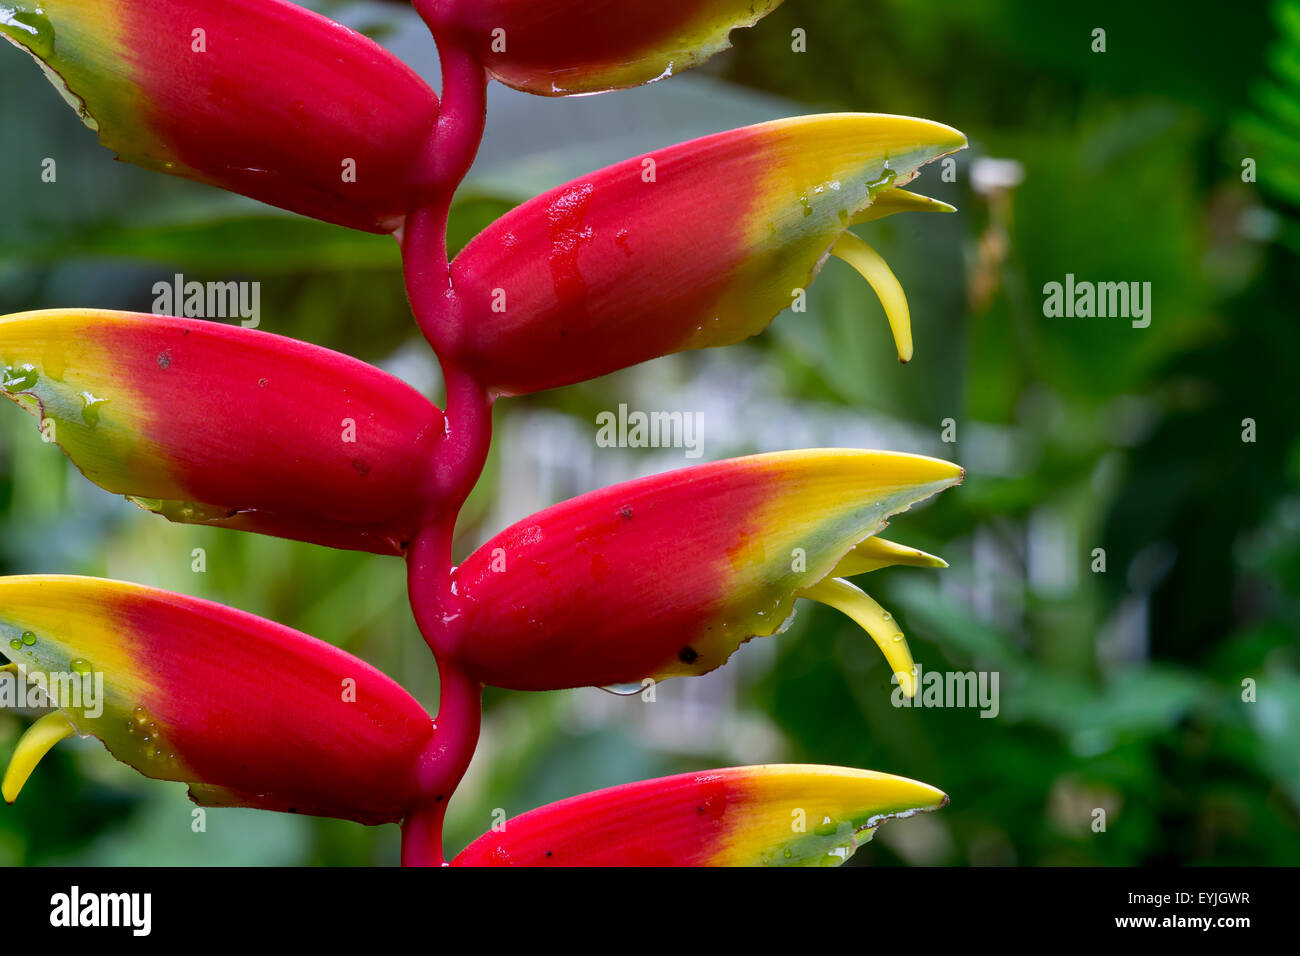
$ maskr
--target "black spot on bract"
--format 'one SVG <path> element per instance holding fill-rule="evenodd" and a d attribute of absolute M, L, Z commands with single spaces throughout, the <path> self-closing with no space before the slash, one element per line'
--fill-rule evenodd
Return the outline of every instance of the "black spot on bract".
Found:
<path fill-rule="evenodd" d="M 690 664 L 694 663 L 699 657 L 698 652 L 690 646 L 684 646 L 679 652 L 678 657 L 683 663 Z"/>

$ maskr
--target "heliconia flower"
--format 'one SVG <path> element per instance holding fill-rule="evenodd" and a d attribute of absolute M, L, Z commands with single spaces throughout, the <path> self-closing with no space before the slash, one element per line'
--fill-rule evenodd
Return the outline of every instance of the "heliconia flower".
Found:
<path fill-rule="evenodd" d="M 438 97 L 410 68 L 365 36 L 286 0 L 11 0 L 0 6 L 0 33 L 32 55 L 79 116 L 120 159 L 155 170 L 207 183 L 315 218 L 373 232 L 391 232 L 400 225 L 409 206 L 408 173 L 438 116 Z"/>
<path fill-rule="evenodd" d="M 950 206 L 899 189 L 917 175 L 920 166 L 965 146 L 965 136 L 949 127 L 921 119 L 873 114 L 830 114 L 775 121 L 697 139 L 619 163 L 547 192 L 506 214 L 473 239 L 454 261 L 452 284 L 474 318 L 450 342 L 433 344 L 453 356 L 498 394 L 518 394 L 581 381 L 672 352 L 734 343 L 762 331 L 778 312 L 798 302 L 831 253 L 847 261 L 869 281 L 882 299 L 901 361 L 912 357 L 910 317 L 901 286 L 877 253 L 848 229 L 855 224 L 908 209 L 951 210 Z"/>
<path fill-rule="evenodd" d="M 428 509 L 421 487 L 445 430 L 440 409 L 401 381 L 352 357 L 265 332 L 208 321 L 95 310 L 51 310 L 0 317 L 1 391 L 38 418 L 44 439 L 57 443 L 90 480 L 172 520 L 263 532 L 332 546 L 395 554 L 403 551 Z"/>
<path fill-rule="evenodd" d="M 515 524 L 484 544 L 453 573 L 458 600 L 457 643 L 444 651 L 468 674 L 488 685 L 538 691 L 583 685 L 636 688 L 642 680 L 706 673 L 723 664 L 742 642 L 782 631 L 799 596 L 841 608 L 878 643 L 905 694 L 914 694 L 913 661 L 904 636 L 890 614 L 843 577 L 893 564 L 944 567 L 938 558 L 874 537 L 893 515 L 963 479 L 960 467 L 934 458 L 888 452 L 826 449 L 765 454 L 696 466 L 605 488 L 556 505 Z"/>
<path fill-rule="evenodd" d="M 751 26 L 778 6 L 779 0 L 551 0 L 415 0 L 434 31 L 467 37 L 475 54 L 495 78 L 516 89 L 548 96 L 598 92 L 640 85 L 662 79 L 699 64 L 730 47 L 729 34 L 735 28 Z"/>
<path fill-rule="evenodd" d="M 206 806 L 244 806 L 342 818 L 372 824 L 397 821 L 424 803 L 417 772 L 436 735 L 432 719 L 399 685 L 364 662 L 324 642 L 266 620 L 215 603 L 142 586 L 91 578 L 41 575 L 0 578 L 0 647 L 27 679 L 45 687 L 56 709 L 33 724 L 18 744 L 3 780 L 4 799 L 13 802 L 38 761 L 57 741 L 74 733 L 99 738 L 113 756 L 154 779 L 187 782 L 194 801 Z"/>
<path fill-rule="evenodd" d="M 872 771 L 813 765 L 767 765 L 706 771 L 632 783 L 577 796 L 520 815 L 476 840 L 451 862 L 455 865 L 538 866 L 835 866 L 846 861 L 882 822 L 940 808 L 949 800 L 943 792 L 921 782 Z"/>

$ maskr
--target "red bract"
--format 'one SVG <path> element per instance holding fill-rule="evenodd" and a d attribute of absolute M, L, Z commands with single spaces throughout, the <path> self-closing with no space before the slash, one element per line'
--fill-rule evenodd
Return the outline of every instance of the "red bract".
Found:
<path fill-rule="evenodd" d="M 442 651 L 484 684 L 532 690 L 631 684 L 644 680 L 705 673 L 723 664 L 742 642 L 781 630 L 800 595 L 842 606 L 877 640 L 909 694 L 912 661 L 902 634 L 886 612 L 877 624 L 851 595 L 857 589 L 842 581 L 843 596 L 828 588 L 838 574 L 860 573 L 858 549 L 886 525 L 888 517 L 961 480 L 961 468 L 935 459 L 893 453 L 832 449 L 759 455 L 698 466 L 606 488 L 560 504 L 521 521 L 484 544 L 454 572 L 458 640 Z M 922 563 L 887 557 L 882 563 Z"/>
<path fill-rule="evenodd" d="M 898 282 L 867 246 L 846 231 L 852 223 L 911 208 L 947 208 L 896 188 L 916 177 L 919 166 L 965 146 L 963 134 L 940 124 L 914 118 L 865 114 L 834 114 L 765 123 L 683 143 L 600 170 L 542 195 L 505 215 L 472 240 L 452 264 L 452 287 L 471 317 L 437 346 L 499 394 L 519 394 L 585 380 L 671 352 L 731 344 L 762 331 L 776 314 L 793 304 L 813 280 L 833 250 L 851 260 L 881 293 L 902 360 L 911 357 L 910 317 Z"/>
<path fill-rule="evenodd" d="M 86 682 L 77 701 L 53 701 L 60 709 L 18 749 L 5 779 L 4 797 L 12 803 L 38 759 L 57 739 L 50 726 L 100 739 L 114 756 L 151 778 L 189 782 L 196 803 L 215 806 L 245 806 L 343 818 L 366 823 L 396 822 L 436 798 L 419 787 L 421 763 L 435 745 L 433 722 L 416 701 L 390 679 L 362 661 L 326 643 L 261 618 L 203 600 L 121 582 L 76 577 L 30 576 L 0 578 L 0 635 L 9 656 L 28 678 L 49 680 L 55 675 L 72 675 Z M 102 679 L 103 698 L 94 699 L 95 680 Z"/>
<path fill-rule="evenodd" d="M 92 481 L 172 520 L 257 531 L 341 547 L 396 554 L 411 540 L 430 506 L 423 487 L 444 432 L 440 409 L 401 381 L 351 357 L 269 333 L 206 321 L 94 310 L 55 310 L 0 317 L 0 362 L 4 363 L 3 393 L 37 417 L 46 439 L 56 442 Z"/>
<path fill-rule="evenodd" d="M 462 37 L 495 78 L 519 90 L 549 96 L 588 93 L 638 85 L 671 76 L 698 64 L 730 46 L 729 33 L 733 29 L 752 25 L 780 4 L 780 0 L 528 0 L 414 0 L 435 30 Z"/>
<path fill-rule="evenodd" d="M 941 791 L 916 781 L 871 771 L 810 765 L 771 765 L 706 771 L 632 783 L 570 798 L 520 815 L 478 839 L 453 860 L 453 865 L 528 866 L 826 866 L 842 863 L 887 820 L 941 807 L 948 799 Z"/>
<path fill-rule="evenodd" d="M 5 5 L 0 32 L 33 55 L 80 117 L 121 160 L 234 191 L 308 216 L 373 232 L 391 232 L 400 225 L 411 203 L 410 171 L 438 116 L 437 96 L 410 68 L 369 39 L 328 19 L 284 0 L 14 0 Z"/>

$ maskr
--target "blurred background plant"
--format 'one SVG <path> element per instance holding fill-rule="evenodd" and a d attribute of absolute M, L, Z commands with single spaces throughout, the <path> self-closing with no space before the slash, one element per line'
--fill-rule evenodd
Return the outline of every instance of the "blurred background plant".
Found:
<path fill-rule="evenodd" d="M 482 747 L 448 815 L 449 849 L 457 849 L 506 815 L 587 790 L 677 771 L 782 759 L 870 767 L 930 781 L 953 797 L 946 811 L 888 825 L 850 864 L 1275 864 L 1300 862 L 1300 409 L 1294 397 L 1300 241 L 1300 3 L 1222 5 L 1108 0 L 1066 7 L 1025 0 L 789 0 L 704 69 L 616 96 L 541 101 L 494 86 L 483 153 L 452 214 L 453 250 L 517 201 L 614 160 L 709 132 L 812 110 L 864 110 L 929 116 L 969 133 L 973 149 L 957 158 L 955 183 L 929 167 L 915 189 L 960 206 L 957 216 L 888 218 L 865 229 L 908 289 L 916 327 L 917 361 L 898 366 L 879 304 L 843 264 L 831 260 L 802 313 L 784 313 L 766 335 L 729 349 L 674 356 L 582 385 L 498 404 L 493 456 L 460 524 L 458 557 L 508 523 L 559 499 L 630 477 L 687 464 L 680 451 L 597 448 L 595 415 L 618 407 L 703 413 L 705 458 L 822 444 L 888 448 L 950 457 L 969 469 L 967 484 L 906 520 L 902 541 L 946 556 L 946 572 L 877 572 L 871 590 L 900 617 L 924 671 L 998 671 L 1001 710 L 893 708 L 887 665 L 847 618 L 805 604 L 788 634 L 745 645 L 731 668 L 659 686 L 654 704 L 590 689 L 531 695 L 489 689 Z M 361 356 L 439 398 L 438 370 L 408 314 L 393 240 L 298 219 L 233 196 L 112 162 L 25 56 L 1 55 L 4 213 L 0 218 L 0 312 L 80 305 L 150 311 L 156 281 L 260 280 L 262 328 Z M 409 615 L 401 561 L 168 522 L 93 488 L 15 409 L 0 417 L 0 571 L 102 574 L 212 598 L 294 626 L 360 654 L 436 708 L 436 671 Z M 15 806 L 0 811 L 0 863 L 369 864 L 396 860 L 398 830 L 240 810 L 209 810 L 206 833 L 194 833 L 184 787 L 145 781 L 88 741 L 54 750 Z M 1081 280 L 1151 282 L 1153 321 L 1042 317 L 1042 285 L 1070 273 Z M 307 4 L 372 35 L 437 84 L 436 51 L 412 13 L 392 3 L 322 2 Z M 0 711 L 0 751 L 14 744 L 26 718 Z M 57 160 L 57 183 L 39 181 L 44 158 Z M 808 53 L 792 52 L 793 30 L 805 30 Z"/>

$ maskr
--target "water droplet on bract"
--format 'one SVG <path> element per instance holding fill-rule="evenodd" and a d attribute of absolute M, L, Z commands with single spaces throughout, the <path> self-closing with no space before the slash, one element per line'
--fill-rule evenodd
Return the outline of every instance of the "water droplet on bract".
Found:
<path fill-rule="evenodd" d="M 71 660 L 70 665 L 71 670 L 75 673 L 84 675 L 92 673 L 92 667 L 90 663 L 84 659 L 79 658 Z"/>
<path fill-rule="evenodd" d="M 821 823 L 814 827 L 814 833 L 819 836 L 828 836 L 835 835 L 839 829 L 838 825 L 828 817 L 824 817 Z"/>
<path fill-rule="evenodd" d="M 883 167 L 882 175 L 877 181 L 867 183 L 869 192 L 873 199 L 878 192 L 890 187 L 896 179 L 896 174 L 887 161 Z"/>
<path fill-rule="evenodd" d="M 30 647 L 36 643 L 37 637 L 32 631 L 23 631 L 21 637 L 22 644 Z"/>
<path fill-rule="evenodd" d="M 887 621 L 892 620 L 892 615 L 888 612 L 884 612 L 882 615 L 882 620 Z"/>
<path fill-rule="evenodd" d="M 642 683 L 637 682 L 629 682 L 625 683 L 618 683 L 600 687 L 601 690 L 616 696 L 633 696 L 639 694 L 643 689 Z"/>
<path fill-rule="evenodd" d="M 791 859 L 793 855 L 792 850 L 787 848 L 783 851 L 783 855 L 785 859 Z"/>
<path fill-rule="evenodd" d="M 83 392 L 78 395 L 83 404 L 82 413 L 82 419 L 85 425 L 93 430 L 99 425 L 101 408 L 109 400 L 98 398 L 89 392 Z"/>
<path fill-rule="evenodd" d="M 0 7 L 0 31 L 14 38 L 41 59 L 47 59 L 53 55 L 55 46 L 55 31 L 52 23 L 37 4 L 26 2 L 11 2 Z"/>
<path fill-rule="evenodd" d="M 23 646 L 21 639 L 15 637 L 11 639 L 9 643 L 11 648 L 15 650 L 21 650 Z"/>
<path fill-rule="evenodd" d="M 893 637 L 893 642 L 902 642 L 904 639 L 904 635 L 901 633 L 896 633 Z"/>
<path fill-rule="evenodd" d="M 34 387 L 39 380 L 39 372 L 30 363 L 16 366 L 6 367 L 3 372 L 3 381 L 0 385 L 9 394 L 27 391 Z"/>

